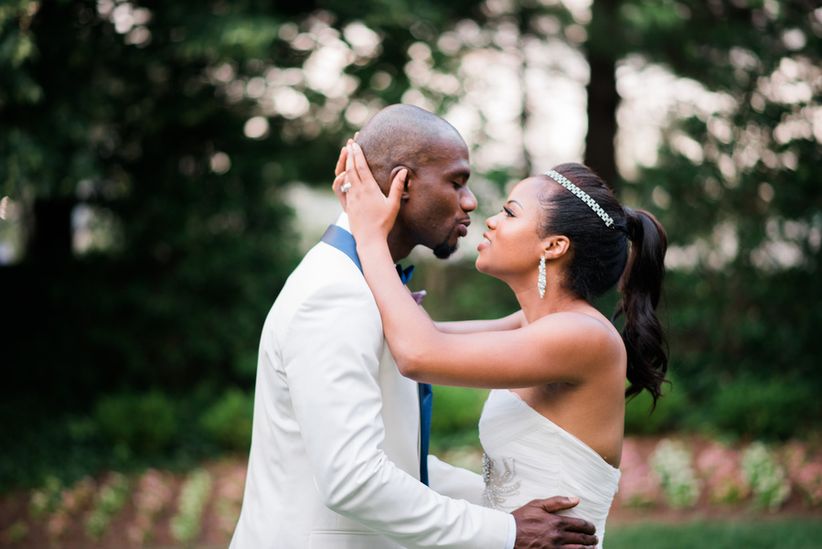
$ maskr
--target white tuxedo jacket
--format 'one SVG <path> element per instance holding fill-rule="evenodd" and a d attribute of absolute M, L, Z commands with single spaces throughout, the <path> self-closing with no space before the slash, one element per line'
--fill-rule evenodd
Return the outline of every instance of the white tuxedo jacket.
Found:
<path fill-rule="evenodd" d="M 259 351 L 252 439 L 242 511 L 231 544 L 231 549 L 375 549 L 405 547 L 441 547 L 473 549 L 504 549 L 514 522 L 511 515 L 467 502 L 479 500 L 483 486 L 479 475 L 429 459 L 429 476 L 433 491 L 419 482 L 419 409 L 417 384 L 399 374 L 384 339 L 379 311 L 364 278 L 350 258 L 322 241 L 311 249 L 287 281 L 265 321 Z M 344 214 L 337 223 L 348 229 Z"/>

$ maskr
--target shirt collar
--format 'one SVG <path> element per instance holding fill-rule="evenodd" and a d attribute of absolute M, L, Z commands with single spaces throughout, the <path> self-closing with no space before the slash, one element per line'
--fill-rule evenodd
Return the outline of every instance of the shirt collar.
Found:
<path fill-rule="evenodd" d="M 347 213 L 342 212 L 335 222 L 336 225 L 344 229 L 350 233 L 351 231 L 350 222 Z"/>

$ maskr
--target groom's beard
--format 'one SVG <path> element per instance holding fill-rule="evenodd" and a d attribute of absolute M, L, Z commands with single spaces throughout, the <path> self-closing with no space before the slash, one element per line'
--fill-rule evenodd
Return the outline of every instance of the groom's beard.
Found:
<path fill-rule="evenodd" d="M 437 245 L 433 248 L 433 252 L 435 256 L 440 259 L 446 259 L 452 255 L 457 249 L 457 244 L 451 245 L 447 239 L 441 243 Z"/>

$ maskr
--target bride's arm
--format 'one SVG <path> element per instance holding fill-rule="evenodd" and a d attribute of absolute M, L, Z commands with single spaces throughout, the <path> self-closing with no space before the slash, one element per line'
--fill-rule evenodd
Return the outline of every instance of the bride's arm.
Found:
<path fill-rule="evenodd" d="M 584 378 L 606 347 L 607 342 L 596 336 L 601 330 L 594 319 L 577 313 L 559 313 L 519 329 L 477 333 L 447 333 L 440 331 L 420 309 L 404 288 L 395 271 L 387 245 L 383 242 L 366 239 L 357 248 L 366 278 L 380 310 L 384 331 L 392 353 L 402 374 L 413 379 L 436 384 L 494 388 L 528 387 L 553 382 L 577 382 Z M 580 341 L 579 334 L 588 334 L 593 341 Z"/>
<path fill-rule="evenodd" d="M 399 209 L 405 173 L 401 170 L 392 182 L 389 196 L 385 197 L 372 177 L 359 146 L 354 144 L 349 147 L 345 179 L 353 185 L 345 196 L 338 191 L 343 179 L 335 180 L 335 187 L 348 212 L 364 273 L 381 313 L 385 335 L 402 374 L 417 380 L 438 384 L 494 388 L 534 386 L 551 382 L 576 382 L 588 376 L 590 368 L 594 368 L 608 348 L 609 340 L 599 322 L 592 317 L 576 313 L 555 314 L 518 329 L 480 333 L 445 333 L 439 330 L 410 296 L 397 275 L 386 240 Z"/>
<path fill-rule="evenodd" d="M 524 316 L 521 310 L 499 319 L 483 320 L 451 321 L 447 322 L 434 322 L 437 329 L 443 332 L 450 333 L 470 333 L 496 331 L 503 331 L 521 328 L 524 324 Z"/>

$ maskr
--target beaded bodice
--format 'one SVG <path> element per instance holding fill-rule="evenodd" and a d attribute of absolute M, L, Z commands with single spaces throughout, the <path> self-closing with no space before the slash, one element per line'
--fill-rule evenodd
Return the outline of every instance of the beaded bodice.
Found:
<path fill-rule="evenodd" d="M 605 461 L 587 445 L 534 410 L 516 394 L 508 390 L 491 390 L 480 420 L 480 438 L 484 449 L 483 474 L 485 483 L 484 498 L 485 505 L 509 512 L 534 499 L 556 496 L 578 496 L 581 504 L 564 514 L 583 518 L 595 524 L 600 543 L 604 536 L 605 522 L 619 482 L 620 472 Z"/>

